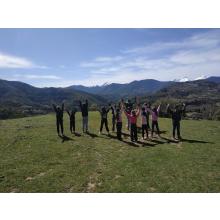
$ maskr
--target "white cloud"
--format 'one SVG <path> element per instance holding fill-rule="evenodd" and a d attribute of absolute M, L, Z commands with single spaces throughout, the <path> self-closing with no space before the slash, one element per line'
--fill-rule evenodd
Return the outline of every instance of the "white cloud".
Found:
<path fill-rule="evenodd" d="M 201 76 L 201 74 L 205 74 L 206 76 L 215 75 L 220 75 L 220 30 L 212 30 L 204 33 L 194 35 L 186 39 L 178 41 L 168 42 L 161 42 L 136 48 L 132 48 L 126 51 L 121 52 L 119 55 L 111 57 L 107 56 L 102 58 L 98 57 L 89 62 L 83 62 L 82 67 L 90 71 L 90 76 L 87 78 L 77 82 L 79 84 L 94 85 L 101 84 L 108 82 L 126 83 L 134 80 L 138 80 L 150 78 L 161 80 L 172 80 L 185 77 L 191 80 Z"/>
<path fill-rule="evenodd" d="M 7 54 L 1 53 L 0 51 L 0 68 L 24 68 L 22 69 L 31 68 L 36 68 L 45 69 L 49 68 L 47 66 L 43 66 L 37 65 L 28 59 L 26 58 L 15 56 Z"/>
<path fill-rule="evenodd" d="M 19 78 L 26 79 L 36 79 L 34 80 L 44 79 L 53 80 L 57 80 L 61 79 L 61 77 L 54 75 L 42 75 L 38 74 L 40 75 L 28 74 L 16 74 L 12 77 L 16 78 L 21 79 Z"/>

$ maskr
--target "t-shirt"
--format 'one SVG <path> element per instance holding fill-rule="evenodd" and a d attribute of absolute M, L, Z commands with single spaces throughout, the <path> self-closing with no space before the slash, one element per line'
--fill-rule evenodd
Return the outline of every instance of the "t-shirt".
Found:
<path fill-rule="evenodd" d="M 140 111 L 139 109 L 137 113 L 134 117 L 132 114 L 129 114 L 125 111 L 126 116 L 129 118 L 131 124 L 136 124 L 138 116 L 139 116 Z"/>

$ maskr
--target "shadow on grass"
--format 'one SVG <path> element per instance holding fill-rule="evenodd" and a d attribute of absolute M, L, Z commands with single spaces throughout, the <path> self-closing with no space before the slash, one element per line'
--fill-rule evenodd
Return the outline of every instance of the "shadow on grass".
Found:
<path fill-rule="evenodd" d="M 98 135 L 90 132 L 86 132 L 86 134 L 93 138 L 100 137 Z"/>
<path fill-rule="evenodd" d="M 161 137 L 161 139 L 163 139 L 167 141 L 167 143 L 178 143 L 180 141 L 172 139 L 164 137 Z"/>
<path fill-rule="evenodd" d="M 73 139 L 65 135 L 61 136 L 61 135 L 58 136 L 62 139 L 62 143 L 64 143 L 66 141 L 73 141 Z"/>
<path fill-rule="evenodd" d="M 138 141 L 136 142 L 144 147 L 154 147 L 158 144 L 147 143 L 142 141 Z"/>
<path fill-rule="evenodd" d="M 210 142 L 198 140 L 188 139 L 184 139 L 184 138 L 180 140 L 180 142 L 184 142 L 193 143 L 199 143 L 210 144 L 214 144 L 214 142 Z"/>
<path fill-rule="evenodd" d="M 181 142 L 196 143 L 200 143 L 209 144 L 207 143 L 212 144 L 214 144 L 214 142 L 210 142 L 204 141 L 199 140 L 187 139 L 184 138 L 179 140 L 177 138 L 176 140 L 164 137 L 160 137 L 163 139 L 167 141 L 167 143 L 176 143 Z"/>
<path fill-rule="evenodd" d="M 122 132 L 122 135 L 125 136 L 129 137 L 130 135 L 130 134 Z"/>
<path fill-rule="evenodd" d="M 122 142 L 130 146 L 135 147 L 140 147 L 140 145 L 149 147 L 153 147 L 157 144 L 153 144 L 140 141 L 134 142 L 128 141 L 124 139 L 119 140 L 117 137 L 110 134 L 109 135 L 107 134 L 103 134 L 106 136 L 110 138 L 112 138 Z"/>
<path fill-rule="evenodd" d="M 142 133 L 142 127 L 137 127 L 137 131 L 138 133 Z M 160 130 L 159 134 L 160 132 L 160 134 L 164 134 L 168 132 L 164 130 Z M 150 129 L 148 129 L 148 131 L 150 134 L 152 130 Z M 158 133 L 155 131 L 154 131 L 154 132 Z"/>

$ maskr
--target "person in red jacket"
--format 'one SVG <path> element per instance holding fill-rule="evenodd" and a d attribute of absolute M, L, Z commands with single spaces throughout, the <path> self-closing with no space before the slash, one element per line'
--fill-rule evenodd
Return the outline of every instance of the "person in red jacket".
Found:
<path fill-rule="evenodd" d="M 137 133 L 137 119 L 140 113 L 140 107 L 138 104 L 138 109 L 136 110 L 132 110 L 130 114 L 125 110 L 125 109 L 124 107 L 124 112 L 125 114 L 128 118 L 130 122 L 130 137 L 132 142 L 136 141 L 135 142 L 139 141 L 138 140 Z"/>

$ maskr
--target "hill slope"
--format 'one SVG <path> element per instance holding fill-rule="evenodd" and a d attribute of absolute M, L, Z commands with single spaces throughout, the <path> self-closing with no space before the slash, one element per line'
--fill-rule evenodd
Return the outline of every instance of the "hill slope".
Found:
<path fill-rule="evenodd" d="M 197 81 L 193 81 L 181 83 L 179 82 L 174 83 L 165 88 L 162 89 L 156 93 L 152 96 L 147 97 L 148 100 L 151 100 L 151 102 L 160 102 L 165 104 L 170 103 L 175 103 L 186 102 L 187 106 L 188 117 L 198 119 L 211 119 L 220 120 L 220 83 L 215 83 L 210 81 L 204 80 L 199 80 Z M 143 103 L 146 97 L 143 97 Z"/>
<path fill-rule="evenodd" d="M 54 114 L 48 115 L 9 120 L 5 120 L 0 121 L 0 152 L 1 156 L 0 165 L 0 192 L 220 192 L 219 178 L 220 162 L 220 126 L 219 122 L 213 121 L 200 121 L 182 120 L 182 134 L 184 141 L 177 143 L 170 141 L 171 133 L 171 120 L 160 118 L 159 123 L 162 133 L 162 139 L 156 138 L 150 141 L 142 141 L 137 144 L 131 143 L 128 136 L 123 137 L 123 141 L 119 141 L 115 138 L 116 134 L 112 133 L 110 137 L 106 135 L 98 135 L 100 116 L 97 112 L 91 112 L 89 116 L 89 128 L 92 133 L 88 135 L 81 133 L 81 115 L 77 112 L 76 121 L 76 128 L 79 133 L 77 136 L 71 135 L 68 129 L 69 123 L 66 113 L 64 119 L 64 124 L 66 139 L 60 139 L 56 134 Z M 122 123 L 125 127 L 125 118 Z"/>
<path fill-rule="evenodd" d="M 1 109 L 4 109 L 6 112 L 10 110 L 15 113 L 22 114 L 22 112 L 42 112 L 46 111 L 46 112 L 51 110 L 51 103 L 55 103 L 59 104 L 65 100 L 66 100 L 67 107 L 75 101 L 81 99 L 88 99 L 90 104 L 95 104 L 100 105 L 106 102 L 105 98 L 101 97 L 97 95 L 89 94 L 85 92 L 75 90 L 66 88 L 37 88 L 21 82 L 8 81 L 4 80 L 0 80 L 0 101 Z M 1 113 L 0 116 L 1 119 Z"/>
<path fill-rule="evenodd" d="M 153 93 L 171 84 L 173 82 L 166 81 L 168 82 L 163 81 L 159 81 L 151 79 L 145 79 L 147 80 L 134 81 L 130 83 L 124 84 L 113 83 L 108 85 L 101 86 L 87 87 L 79 85 L 80 86 L 70 86 L 69 88 L 87 92 L 94 94 L 100 94 L 107 95 L 113 97 L 121 97 L 135 95 L 141 95 L 149 93 Z"/>

